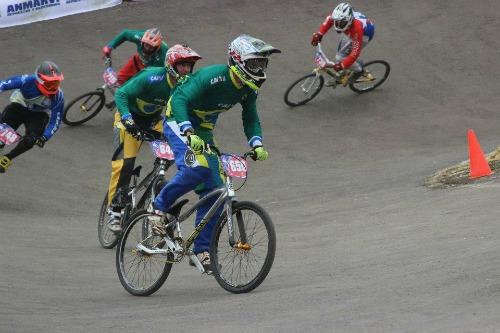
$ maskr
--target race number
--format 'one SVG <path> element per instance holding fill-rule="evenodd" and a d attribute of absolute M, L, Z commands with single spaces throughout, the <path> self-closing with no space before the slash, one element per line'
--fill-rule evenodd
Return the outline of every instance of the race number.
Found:
<path fill-rule="evenodd" d="M 156 141 L 151 142 L 151 147 L 155 156 L 158 158 L 163 159 L 170 160 L 174 160 L 174 154 L 171 148 L 168 144 L 167 142 L 158 140 L 154 140 Z"/>
<path fill-rule="evenodd" d="M 221 161 L 224 169 L 227 175 L 231 177 L 240 178 L 246 178 L 247 174 L 247 168 L 246 161 L 240 157 L 235 155 L 227 155 L 225 154 L 221 156 Z"/>
<path fill-rule="evenodd" d="M 0 141 L 7 145 L 10 145 L 19 141 L 20 137 L 20 135 L 8 125 L 4 123 L 0 124 Z"/>
<path fill-rule="evenodd" d="M 111 87 L 115 85 L 116 85 L 118 79 L 117 78 L 117 73 L 110 67 L 108 68 L 107 68 L 103 74 L 103 79 L 106 84 L 106 85 Z"/>
<path fill-rule="evenodd" d="M 324 56 L 321 52 L 317 51 L 315 57 L 314 61 L 319 67 L 323 68 L 325 67 L 327 63 Z"/>

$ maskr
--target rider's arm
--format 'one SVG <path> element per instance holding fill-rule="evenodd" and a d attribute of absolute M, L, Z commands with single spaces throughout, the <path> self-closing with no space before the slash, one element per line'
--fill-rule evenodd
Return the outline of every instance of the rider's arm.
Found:
<path fill-rule="evenodd" d="M 116 106 L 121 118 L 125 117 L 131 114 L 129 104 L 129 100 L 134 100 L 141 95 L 143 91 L 149 87 L 149 82 L 147 79 L 148 77 L 145 72 L 141 72 L 141 73 L 129 80 L 116 91 L 115 96 L 115 100 Z"/>
<path fill-rule="evenodd" d="M 180 128 L 181 133 L 183 133 L 188 129 L 193 127 L 189 119 L 189 112 L 190 108 L 189 101 L 196 100 L 203 94 L 206 85 L 204 85 L 195 78 L 194 77 L 190 77 L 182 83 L 177 86 L 169 102 L 169 106 L 174 117 Z"/>
<path fill-rule="evenodd" d="M 60 126 L 62 118 L 64 105 L 64 99 L 63 92 L 59 91 L 55 97 L 53 97 L 49 122 L 45 128 L 43 135 L 47 140 L 49 139 L 56 133 Z"/>
<path fill-rule="evenodd" d="M 125 29 L 106 45 L 113 49 L 115 49 L 116 48 L 124 42 L 127 41 L 132 42 L 140 46 L 140 42 L 144 33 L 144 31 L 140 30 L 135 30 Z"/>
<path fill-rule="evenodd" d="M 245 98 L 241 103 L 243 109 L 242 114 L 243 125 L 245 134 L 247 138 L 249 144 L 252 148 L 258 146 L 262 146 L 262 131 L 260 122 L 256 107 L 257 93 L 253 93 Z"/>
<path fill-rule="evenodd" d="M 7 91 L 5 90 L 19 89 L 23 86 L 26 81 L 27 75 L 23 75 L 21 76 L 15 76 L 2 81 L 0 81 L 0 92 Z"/>
<path fill-rule="evenodd" d="M 352 25 L 350 35 L 352 42 L 351 51 L 349 55 L 343 59 L 341 63 L 343 68 L 348 68 L 357 60 L 361 53 L 363 37 L 363 27 L 361 21 L 354 19 Z"/>
<path fill-rule="evenodd" d="M 325 35 L 330 29 L 333 25 L 334 24 L 334 20 L 332 19 L 331 15 L 328 15 L 320 26 L 318 31 L 320 35 Z"/>

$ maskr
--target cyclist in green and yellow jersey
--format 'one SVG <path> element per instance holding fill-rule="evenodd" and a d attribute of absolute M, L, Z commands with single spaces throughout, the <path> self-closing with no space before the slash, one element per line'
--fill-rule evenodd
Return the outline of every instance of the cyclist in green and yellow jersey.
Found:
<path fill-rule="evenodd" d="M 280 51 L 269 44 L 248 35 L 241 35 L 230 43 L 228 53 L 228 65 L 223 64 L 208 66 L 200 69 L 177 86 L 170 99 L 164 124 L 164 133 L 174 153 L 178 172 L 161 191 L 153 204 L 159 216 L 170 208 L 177 198 L 194 189 L 202 197 L 212 190 L 222 185 L 223 179 L 221 175 L 218 157 L 213 153 L 205 152 L 205 144 L 214 145 L 213 130 L 220 114 L 229 110 L 239 103 L 242 107 L 243 128 L 249 144 L 254 150 L 257 160 L 266 160 L 268 153 L 263 146 L 262 131 L 257 111 L 256 102 L 259 88 L 266 79 L 266 70 L 269 56 Z M 218 211 L 196 239 L 193 250 L 202 264 L 209 270 L 210 260 L 208 251 L 211 231 L 220 214 Z M 197 225 L 213 203 L 213 199 L 208 201 L 198 209 L 195 223 Z M 195 152 L 195 160 L 189 158 L 192 154 L 191 150 Z M 191 154 L 185 159 L 185 154 Z"/>
<path fill-rule="evenodd" d="M 153 129 L 161 132 L 163 116 L 172 90 L 179 80 L 185 75 L 191 73 L 197 60 L 202 58 L 190 48 L 182 45 L 175 45 L 167 51 L 165 66 L 161 67 L 150 67 L 143 70 L 117 90 L 115 97 L 117 111 L 115 115 L 114 130 L 115 150 L 112 157 L 112 170 L 108 193 L 108 203 L 110 203 L 108 226 L 110 230 L 117 232 L 121 231 L 120 221 L 121 211 L 124 205 L 122 195 L 129 184 L 136 157 L 140 148 L 142 141 L 140 137 L 141 129 Z"/>

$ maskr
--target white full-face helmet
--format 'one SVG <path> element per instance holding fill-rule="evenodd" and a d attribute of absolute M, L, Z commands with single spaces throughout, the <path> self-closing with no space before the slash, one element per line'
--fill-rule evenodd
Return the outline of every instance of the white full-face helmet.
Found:
<path fill-rule="evenodd" d="M 341 3 L 336 6 L 332 13 L 332 18 L 334 21 L 334 27 L 337 32 L 343 32 L 349 28 L 354 18 L 353 7 L 348 3 Z"/>
<path fill-rule="evenodd" d="M 280 53 L 280 50 L 261 40 L 245 34 L 239 36 L 230 43 L 228 50 L 228 64 L 233 72 L 238 76 L 241 81 L 253 89 L 258 90 L 259 88 L 266 79 L 266 72 L 268 61 L 268 57 L 273 53 Z"/>

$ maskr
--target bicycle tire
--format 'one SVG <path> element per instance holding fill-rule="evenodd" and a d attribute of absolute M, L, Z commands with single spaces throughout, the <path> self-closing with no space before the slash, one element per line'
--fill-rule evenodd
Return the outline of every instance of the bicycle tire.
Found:
<path fill-rule="evenodd" d="M 105 197 L 101 206 L 99 215 L 97 228 L 98 236 L 98 240 L 101 246 L 106 249 L 111 249 L 115 247 L 119 240 L 119 236 L 114 233 L 108 229 L 107 224 L 108 194 L 106 193 Z"/>
<path fill-rule="evenodd" d="M 130 219 L 130 223 L 126 223 L 127 227 L 120 240 L 116 253 L 116 267 L 120 282 L 127 292 L 135 296 L 148 296 L 157 291 L 164 283 L 170 273 L 172 266 L 172 262 L 167 262 L 159 268 L 161 271 L 158 277 L 150 284 L 147 287 L 139 288 L 133 285 L 126 271 L 125 266 L 124 257 L 126 250 L 126 244 L 130 237 L 133 237 L 133 231 L 136 226 L 143 242 L 144 240 L 144 223 L 148 223 L 147 217 L 153 215 L 145 210 L 138 210 Z M 138 276 L 138 282 L 142 281 L 146 283 L 148 269 L 146 266 L 148 261 L 152 266 L 153 258 L 144 254 L 135 253 L 136 257 L 140 258 L 139 266 L 143 266 L 145 273 L 144 278 Z M 164 260 L 169 261 L 173 260 L 172 256 L 168 255 Z M 151 275 L 153 271 L 152 267 L 148 267 Z M 136 246 L 137 240 L 130 242 Z M 161 238 L 158 236 L 153 236 L 157 238 L 154 241 Z M 140 223 L 143 223 L 139 226 L 136 225 Z M 153 240 L 149 241 L 153 244 Z M 136 258 L 133 259 L 135 262 Z"/>
<path fill-rule="evenodd" d="M 385 69 L 384 74 L 383 74 L 381 79 L 377 77 L 375 81 L 372 82 L 376 83 L 374 85 L 370 85 L 364 88 L 361 88 L 361 84 L 364 82 L 356 82 L 349 84 L 349 88 L 354 91 L 358 93 L 363 93 L 371 91 L 383 84 L 389 75 L 391 69 L 389 63 L 383 60 L 373 60 L 375 61 L 370 61 L 363 65 L 363 69 L 366 69 L 375 64 L 379 64 L 386 68 Z"/>
<path fill-rule="evenodd" d="M 68 104 L 65 106 L 63 114 L 62 121 L 66 124 L 70 126 L 77 126 L 82 124 L 86 122 L 94 117 L 100 112 L 103 107 L 105 103 L 105 95 L 103 89 L 97 89 L 97 90 L 83 94 L 74 99 Z M 68 119 L 68 115 L 72 110 L 71 115 L 72 115 L 78 112 L 79 107 L 81 112 L 87 113 L 83 118 L 78 120 L 74 120 Z M 90 107 L 88 111 L 83 106 L 87 102 L 91 101 L 94 96 L 98 98 Z M 82 104 L 76 104 L 82 100 Z"/>
<path fill-rule="evenodd" d="M 241 241 L 241 233 L 238 226 L 236 214 L 241 213 L 242 218 L 247 236 L 247 244 L 251 244 L 251 249 L 245 250 L 239 250 L 230 246 L 228 237 L 227 241 L 221 238 L 227 237 L 226 224 L 227 220 L 225 211 L 221 216 L 213 232 L 210 247 L 210 256 L 212 263 L 212 268 L 213 274 L 216 280 L 222 288 L 232 293 L 243 293 L 250 292 L 261 284 L 267 276 L 270 271 L 274 260 L 276 247 L 276 239 L 275 230 L 271 218 L 265 210 L 254 202 L 240 201 L 242 202 L 233 202 L 233 228 L 235 236 L 235 241 Z M 239 265 L 240 271 L 236 274 L 236 278 L 246 276 L 256 264 L 259 252 L 255 250 L 256 244 L 265 241 L 255 236 L 256 232 L 261 230 L 264 227 L 267 238 L 267 247 L 262 266 L 254 276 L 246 278 L 246 281 L 242 283 L 232 281 L 232 277 Z M 258 218 L 257 222 L 252 226 L 244 216 L 246 211 L 252 211 Z M 247 267 L 241 272 L 243 262 L 252 260 L 252 267 Z M 236 267 L 230 265 L 231 261 Z M 250 231 L 254 233 L 250 235 Z"/>
<path fill-rule="evenodd" d="M 284 102 L 288 105 L 292 107 L 303 105 L 311 100 L 319 94 L 324 85 L 324 80 L 323 76 L 314 74 L 316 73 L 311 73 L 300 78 L 291 84 L 289 88 L 286 91 L 284 97 Z M 304 85 L 307 81 L 306 80 L 313 77 L 319 77 L 319 85 L 315 89 L 310 96 L 303 99 L 300 99 L 296 102 L 290 99 L 290 94 L 293 89 L 303 81 L 304 81 Z M 303 93 L 306 94 L 302 86 Z M 310 89 L 313 87 L 311 85 Z M 308 93 L 311 91 L 307 92 Z"/>

